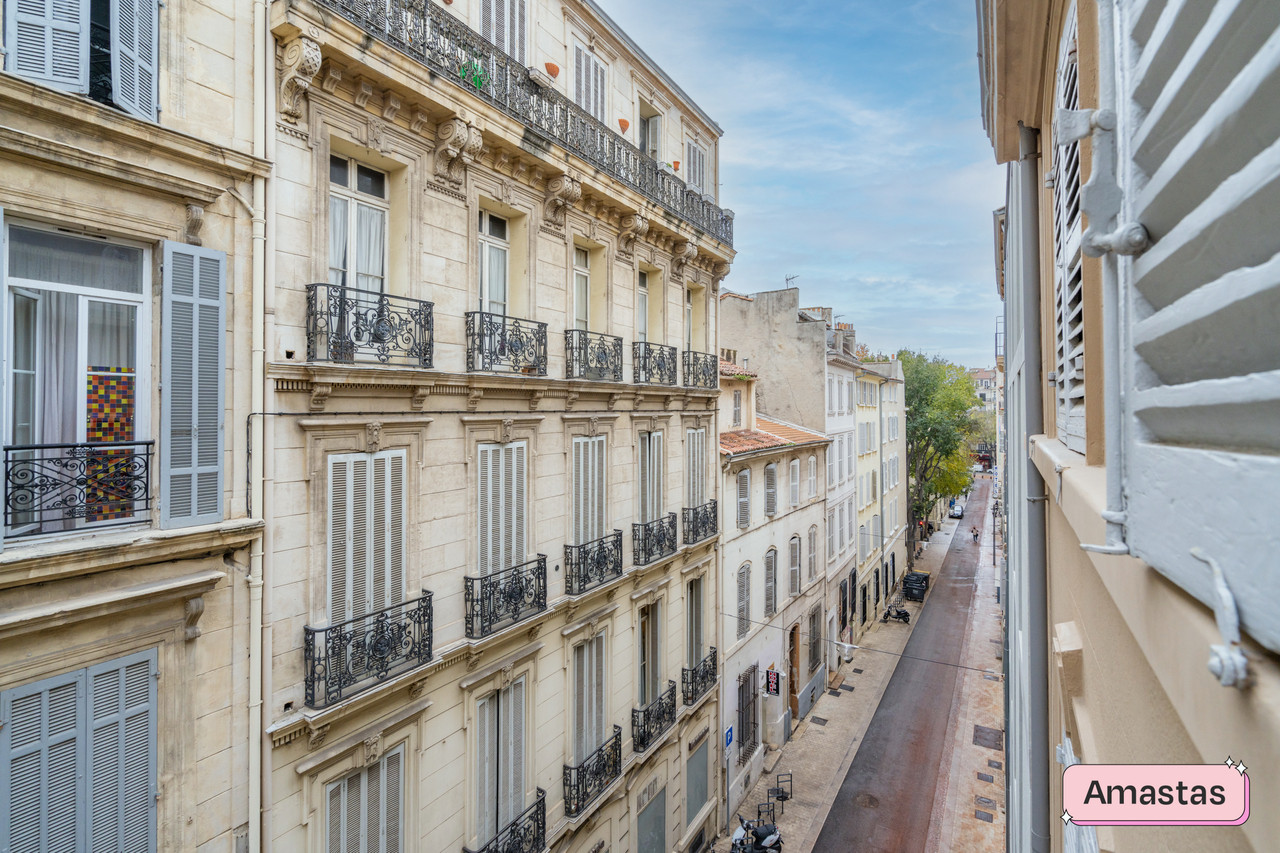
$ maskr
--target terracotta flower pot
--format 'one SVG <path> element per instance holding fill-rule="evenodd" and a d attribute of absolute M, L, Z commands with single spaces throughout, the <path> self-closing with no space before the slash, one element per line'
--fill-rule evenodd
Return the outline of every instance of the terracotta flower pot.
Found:
<path fill-rule="evenodd" d="M 680 167 L 680 161 L 673 161 L 673 166 L 674 170 L 679 171 Z"/>
<path fill-rule="evenodd" d="M 559 67 L 557 64 L 550 62 L 546 62 L 545 67 L 547 72 L 553 79 L 557 77 L 559 73 Z"/>
<path fill-rule="evenodd" d="M 627 131 L 629 127 L 629 121 L 624 118 L 618 119 L 618 123 L 623 133 Z"/>

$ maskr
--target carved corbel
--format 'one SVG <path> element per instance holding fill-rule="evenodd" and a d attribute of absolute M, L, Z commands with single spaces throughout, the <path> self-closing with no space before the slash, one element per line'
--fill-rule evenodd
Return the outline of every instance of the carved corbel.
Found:
<path fill-rule="evenodd" d="M 512 171 L 512 177 L 518 181 L 524 182 L 527 178 L 529 170 L 529 164 L 523 161 L 517 161 Z"/>
<path fill-rule="evenodd" d="M 413 395 L 411 401 L 411 406 L 414 410 L 421 411 L 424 407 L 427 399 L 433 391 L 433 385 L 419 385 L 414 388 Z"/>
<path fill-rule="evenodd" d="M 307 723 L 308 731 L 308 742 L 309 748 L 313 750 L 322 746 L 329 731 L 330 727 L 328 723 L 316 725 L 311 723 Z"/>
<path fill-rule="evenodd" d="M 299 36 L 287 44 L 284 51 L 280 90 L 280 114 L 286 121 L 297 124 L 302 115 L 302 96 L 309 88 L 315 76 L 321 67 L 322 57 L 319 44 L 315 41 L 304 36 Z"/>
<path fill-rule="evenodd" d="M 437 177 L 455 186 L 461 185 L 464 177 L 464 169 L 472 163 L 483 149 L 483 138 L 479 129 L 456 117 L 440 122 L 436 132 L 436 146 L 434 158 L 434 170 Z"/>
<path fill-rule="evenodd" d="M 526 633 L 527 639 L 530 642 L 536 640 L 540 634 L 543 625 L 539 623 L 530 627 Z"/>
<path fill-rule="evenodd" d="M 672 275 L 678 281 L 682 281 L 687 264 L 697 256 L 697 246 L 695 242 L 682 240 L 676 243 L 672 250 Z"/>
<path fill-rule="evenodd" d="M 355 105 L 359 108 L 364 109 L 367 105 L 373 93 L 374 89 L 373 82 L 364 77 L 357 77 L 354 82 L 355 87 L 354 100 Z"/>
<path fill-rule="evenodd" d="M 581 182 L 567 175 L 562 175 L 551 179 L 547 183 L 545 194 L 544 216 L 552 224 L 558 226 L 564 226 L 566 211 L 582 197 Z"/>
<path fill-rule="evenodd" d="M 201 595 L 186 600 L 184 607 L 184 636 L 188 642 L 201 636 L 201 631 L 197 624 L 204 610 L 204 603 Z"/>
<path fill-rule="evenodd" d="M 388 122 L 393 122 L 401 107 L 402 103 L 399 95 L 389 90 L 385 90 L 383 94 L 383 103 L 382 118 Z"/>
<path fill-rule="evenodd" d="M 513 419 L 508 418 L 502 421 L 500 431 L 500 443 L 506 444 L 512 441 L 514 423 Z"/>
<path fill-rule="evenodd" d="M 595 217 L 599 209 L 600 204 L 600 200 L 593 196 L 591 197 L 587 197 L 583 202 L 583 207 L 588 216 Z"/>
<path fill-rule="evenodd" d="M 574 390 L 571 390 L 566 393 L 565 402 L 565 407 L 566 411 L 571 411 L 576 403 L 580 395 L 578 391 Z"/>
<path fill-rule="evenodd" d="M 613 411 L 621 398 L 621 393 L 610 393 L 606 406 L 607 405 L 608 410 Z"/>
<path fill-rule="evenodd" d="M 467 672 L 473 671 L 479 664 L 483 656 L 483 652 L 478 649 L 472 649 L 467 652 L 466 663 Z"/>
<path fill-rule="evenodd" d="M 310 409 L 313 411 L 320 411 L 324 410 L 329 396 L 332 390 L 332 385 L 325 383 L 319 383 L 312 386 L 312 392 L 310 400 Z"/>
<path fill-rule="evenodd" d="M 423 132 L 429 120 L 429 115 L 420 107 L 414 106 L 412 113 L 412 118 L 410 124 L 410 129 L 412 133 L 419 134 Z"/>
<path fill-rule="evenodd" d="M 621 232 L 619 238 L 619 249 L 626 254 L 632 254 L 637 239 L 643 238 L 649 229 L 649 220 L 638 214 L 629 214 L 621 219 Z"/>
<path fill-rule="evenodd" d="M 713 278 L 713 289 L 718 289 L 719 285 L 727 276 L 730 270 L 730 265 L 728 262 L 720 261 L 714 264 L 711 270 Z"/>
<path fill-rule="evenodd" d="M 428 680 L 427 678 L 422 678 L 412 683 L 409 688 L 409 696 L 411 700 L 416 700 L 420 698 L 425 691 Z"/>
<path fill-rule="evenodd" d="M 530 411 L 537 411 L 544 394 L 543 390 L 539 389 L 537 390 L 533 390 L 530 395 L 529 405 Z"/>
<path fill-rule="evenodd" d="M 333 94 L 342 80 L 344 72 L 344 68 L 330 60 L 324 60 L 319 71 L 319 77 L 321 89 L 328 94 Z"/>
<path fill-rule="evenodd" d="M 382 751 L 382 739 L 380 734 L 376 734 L 363 741 L 364 766 L 369 767 L 378 761 Z"/>
<path fill-rule="evenodd" d="M 190 202 L 186 207 L 186 225 L 184 233 L 184 241 L 190 245 L 201 246 L 202 240 L 200 233 L 204 218 L 204 207 Z"/>
<path fill-rule="evenodd" d="M 484 395 L 484 389 L 479 387 L 471 389 L 468 395 L 467 405 L 469 409 L 474 411 L 477 407 L 480 400 Z"/>

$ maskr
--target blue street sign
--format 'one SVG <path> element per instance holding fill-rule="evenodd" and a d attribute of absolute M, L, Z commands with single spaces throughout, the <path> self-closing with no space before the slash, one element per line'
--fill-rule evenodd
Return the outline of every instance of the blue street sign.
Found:
<path fill-rule="evenodd" d="M 725 747 L 726 749 L 732 744 L 733 740 L 733 727 L 729 726 L 725 732 Z"/>

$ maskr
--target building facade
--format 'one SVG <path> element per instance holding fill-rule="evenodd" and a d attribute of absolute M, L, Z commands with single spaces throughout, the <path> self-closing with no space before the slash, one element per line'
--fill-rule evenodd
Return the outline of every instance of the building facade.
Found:
<path fill-rule="evenodd" d="M 1271 170 L 1278 138 L 1273 46 L 1280 32 L 1280 10 L 1272 4 L 1040 1 L 1014 9 L 979 3 L 984 119 L 999 163 L 1008 163 L 1007 204 L 997 215 L 998 284 L 1005 302 L 1004 355 L 1008 451 L 1002 467 L 1008 524 L 1007 652 L 1008 682 L 1009 848 L 1021 850 L 1264 850 L 1275 846 L 1280 816 L 1258 804 L 1274 802 L 1280 759 L 1280 611 L 1263 555 L 1275 550 L 1271 508 L 1280 496 L 1275 441 L 1277 355 L 1272 331 L 1257 323 L 1280 299 L 1275 269 L 1280 237 L 1258 217 L 1277 189 Z M 1233 827 L 1082 827 L 1062 821 L 1062 769 L 1069 764 L 1219 764 L 1229 757 L 1250 767 L 1252 810 L 1246 823 Z"/>

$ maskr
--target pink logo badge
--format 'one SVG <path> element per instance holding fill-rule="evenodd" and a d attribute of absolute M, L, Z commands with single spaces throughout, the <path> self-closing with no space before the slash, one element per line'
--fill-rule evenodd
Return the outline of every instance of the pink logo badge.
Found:
<path fill-rule="evenodd" d="M 1064 822 L 1084 825 L 1242 825 L 1249 817 L 1249 778 L 1244 764 L 1228 758 L 1222 765 L 1074 765 L 1065 769 L 1063 777 Z"/>

